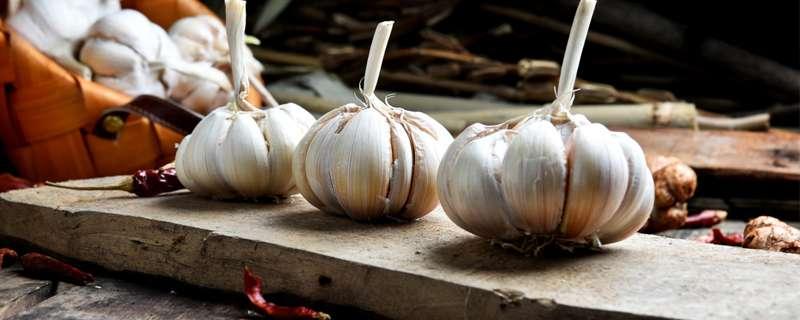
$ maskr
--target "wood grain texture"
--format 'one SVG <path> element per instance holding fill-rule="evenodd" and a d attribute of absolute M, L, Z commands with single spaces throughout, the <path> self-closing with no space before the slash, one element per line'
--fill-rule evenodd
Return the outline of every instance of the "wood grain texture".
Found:
<path fill-rule="evenodd" d="M 52 281 L 32 279 L 20 275 L 20 267 L 16 267 L 6 268 L 0 271 L 0 319 L 7 319 L 22 311 L 31 307 L 52 296 L 54 287 Z"/>
<path fill-rule="evenodd" d="M 737 319 L 793 319 L 800 313 L 800 279 L 795 275 L 800 256 L 711 245 L 641 234 L 605 248 L 602 252 L 538 258 L 526 257 L 494 247 L 453 225 L 439 209 L 417 222 L 406 224 L 363 224 L 321 213 L 297 196 L 285 204 L 218 202 L 181 193 L 155 198 L 133 198 L 121 192 L 79 192 L 43 187 L 0 194 L 0 234 L 28 241 L 59 254 L 91 262 L 112 270 L 127 270 L 168 277 L 204 287 L 241 291 L 241 266 L 248 265 L 265 278 L 267 293 L 284 292 L 313 300 L 355 306 L 396 319 L 535 319 L 570 318 L 623 319 L 642 318 Z M 111 183 L 121 177 L 73 182 L 78 183 Z"/>
<path fill-rule="evenodd" d="M 754 179 L 778 179 L 800 182 L 800 134 L 783 131 L 758 132 L 669 129 L 665 128 L 652 130 L 626 129 L 618 129 L 626 132 L 639 143 L 648 154 L 657 154 L 673 156 L 679 158 L 696 170 L 720 176 L 745 176 Z"/>
<path fill-rule="evenodd" d="M 223 302 L 215 302 L 194 299 L 163 290 L 155 289 L 113 279 L 100 278 L 95 284 L 87 286 L 75 286 L 63 291 L 41 303 L 17 314 L 10 320 L 39 319 L 66 320 L 71 319 L 109 319 L 149 319 L 153 320 L 164 319 L 234 319 L 246 317 L 246 309 L 239 306 Z"/>

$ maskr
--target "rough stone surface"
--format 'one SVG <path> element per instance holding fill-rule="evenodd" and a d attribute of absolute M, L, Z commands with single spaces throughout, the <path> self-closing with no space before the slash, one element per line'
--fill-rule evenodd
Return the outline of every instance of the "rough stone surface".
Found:
<path fill-rule="evenodd" d="M 457 228 L 438 210 L 419 221 L 407 224 L 363 224 L 321 213 L 299 197 L 285 204 L 221 202 L 203 199 L 184 193 L 146 199 L 134 198 L 122 192 L 78 192 L 45 187 L 0 194 L 0 235 L 22 239 L 69 257 L 92 262 L 113 270 L 128 270 L 173 278 L 200 286 L 240 291 L 242 265 L 249 265 L 266 280 L 266 292 L 287 292 L 314 300 L 359 307 L 394 318 L 468 319 L 625 318 L 753 319 L 796 319 L 800 312 L 800 277 L 797 272 L 800 256 L 712 245 L 640 234 L 596 253 L 533 258 L 502 250 Z M 78 184 L 114 183 L 119 177 L 74 182 Z"/>

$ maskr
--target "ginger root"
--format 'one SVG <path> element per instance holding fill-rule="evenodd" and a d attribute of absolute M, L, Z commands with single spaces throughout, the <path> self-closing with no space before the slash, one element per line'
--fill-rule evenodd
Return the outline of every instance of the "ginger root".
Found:
<path fill-rule="evenodd" d="M 679 228 L 685 223 L 688 214 L 686 203 L 694 194 L 697 186 L 697 176 L 693 170 L 679 159 L 674 157 L 656 156 L 648 156 L 647 161 L 655 182 L 655 205 L 648 221 L 642 232 L 652 233 Z"/>
<path fill-rule="evenodd" d="M 656 198 L 655 207 L 662 208 L 672 206 L 678 203 L 683 203 L 689 200 L 693 196 L 697 186 L 697 176 L 693 170 L 679 159 L 674 157 L 655 156 L 653 157 L 648 157 L 648 164 L 653 175 L 656 193 Z"/>
<path fill-rule="evenodd" d="M 789 225 L 775 218 L 767 216 L 760 216 L 748 222 L 744 230 L 744 242 L 743 247 L 748 248 L 791 253 L 800 253 L 800 230 Z"/>

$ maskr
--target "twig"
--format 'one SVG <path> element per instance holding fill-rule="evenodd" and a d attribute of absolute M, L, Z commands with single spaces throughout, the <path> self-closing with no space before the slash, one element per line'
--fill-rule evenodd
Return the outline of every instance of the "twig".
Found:
<path fill-rule="evenodd" d="M 255 58 L 259 60 L 275 63 L 321 68 L 322 64 L 319 59 L 312 56 L 286 52 L 282 52 L 258 47 L 251 47 L 250 48 Z"/>
<path fill-rule="evenodd" d="M 676 66 L 684 66 L 683 64 L 673 59 L 650 50 L 645 49 L 622 39 L 590 30 L 587 41 L 598 44 L 624 52 L 648 58 L 652 60 L 661 62 Z M 554 19 L 525 12 L 510 8 L 489 4 L 481 5 L 482 9 L 495 14 L 511 18 L 533 25 L 559 33 L 568 35 L 570 30 L 570 25 Z"/>
<path fill-rule="evenodd" d="M 715 129 L 736 130 L 765 131 L 769 129 L 770 125 L 770 115 L 767 113 L 760 113 L 758 114 L 736 118 L 720 117 L 713 117 L 698 115 L 697 120 L 698 124 L 701 129 Z"/>

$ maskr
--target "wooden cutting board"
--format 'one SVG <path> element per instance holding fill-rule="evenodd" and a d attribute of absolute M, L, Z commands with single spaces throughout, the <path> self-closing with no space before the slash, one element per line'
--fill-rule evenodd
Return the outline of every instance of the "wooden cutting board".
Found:
<path fill-rule="evenodd" d="M 657 317 L 697 319 L 791 319 L 800 313 L 800 278 L 797 274 L 800 256 L 712 245 L 640 234 L 620 243 L 610 245 L 600 252 L 569 254 L 535 258 L 500 249 L 456 227 L 439 209 L 414 224 L 364 224 L 319 212 L 298 196 L 285 204 L 224 202 L 207 200 L 185 193 L 142 199 L 119 192 L 79 192 L 43 187 L 0 194 L 0 235 L 23 240 L 65 256 L 90 262 L 112 270 L 125 270 L 171 278 L 201 286 L 240 292 L 243 266 L 248 265 L 265 278 L 266 292 L 284 292 L 316 301 L 353 306 L 397 319 L 520 319 L 575 318 L 622 319 Z M 119 177 L 74 182 L 78 184 L 116 183 Z"/>

